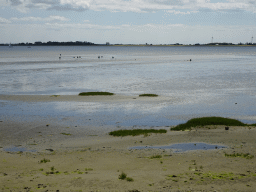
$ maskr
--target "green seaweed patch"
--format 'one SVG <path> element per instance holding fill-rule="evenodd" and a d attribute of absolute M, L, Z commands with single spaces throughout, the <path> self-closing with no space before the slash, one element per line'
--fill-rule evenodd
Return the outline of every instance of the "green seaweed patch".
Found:
<path fill-rule="evenodd" d="M 78 96 L 91 96 L 106 95 L 114 95 L 114 93 L 106 92 L 82 92 L 78 94 L 80 95 Z"/>
<path fill-rule="evenodd" d="M 242 153 L 238 153 L 230 154 L 225 153 L 225 157 L 239 157 L 249 159 L 255 158 L 253 157 L 255 156 L 248 153 L 244 153 L 246 154 Z"/>
<path fill-rule="evenodd" d="M 190 120 L 183 124 L 180 124 L 175 127 L 171 128 L 172 131 L 178 131 L 182 130 L 183 131 L 187 129 L 191 130 L 192 127 L 197 127 L 209 125 L 218 125 L 235 126 L 248 126 L 248 125 L 241 122 L 237 120 L 228 118 L 218 117 L 203 117 L 199 118 L 194 118 Z M 254 124 L 253 125 L 254 127 Z"/>
<path fill-rule="evenodd" d="M 127 173 L 126 175 L 123 171 L 119 176 L 118 178 L 122 180 L 125 180 L 127 176 Z"/>
<path fill-rule="evenodd" d="M 150 157 L 150 159 L 161 158 L 162 158 L 162 155 L 154 155 Z"/>
<path fill-rule="evenodd" d="M 238 176 L 231 172 L 229 173 L 216 173 L 208 172 L 210 173 L 205 173 L 204 172 L 203 177 L 213 179 L 226 179 L 235 180 L 233 179 L 237 177 Z"/>
<path fill-rule="evenodd" d="M 58 171 L 54 171 L 56 170 L 54 166 L 53 165 L 50 169 L 51 171 L 45 173 L 46 176 L 52 174 L 54 174 L 57 175 L 62 173 Z"/>
<path fill-rule="evenodd" d="M 135 180 L 133 178 L 129 177 L 127 177 L 127 173 L 126 175 L 123 171 L 119 176 L 118 178 L 121 180 L 125 180 L 129 182 L 133 182 Z"/>
<path fill-rule="evenodd" d="M 129 182 L 133 182 L 135 180 L 133 178 L 129 177 L 128 177 L 125 179 Z"/>
<path fill-rule="evenodd" d="M 132 130 L 123 130 L 113 131 L 109 133 L 109 135 L 116 136 L 131 136 L 144 135 L 148 135 L 150 133 L 165 133 L 168 131 L 164 129 L 155 130 L 157 129 L 134 129 Z"/>
<path fill-rule="evenodd" d="M 46 163 L 51 161 L 49 159 L 45 159 L 45 158 L 41 160 L 40 163 Z"/>
<path fill-rule="evenodd" d="M 157 97 L 159 95 L 155 94 L 140 94 L 139 97 Z"/>
<path fill-rule="evenodd" d="M 68 133 L 61 133 L 61 134 L 69 136 L 73 135 L 72 134 Z"/>

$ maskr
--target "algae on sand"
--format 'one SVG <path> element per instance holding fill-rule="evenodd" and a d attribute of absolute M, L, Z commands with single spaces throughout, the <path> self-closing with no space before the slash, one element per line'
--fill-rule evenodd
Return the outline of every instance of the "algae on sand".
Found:
<path fill-rule="evenodd" d="M 106 92 L 82 92 L 78 94 L 80 95 L 78 96 L 91 96 L 106 95 L 114 95 L 114 93 Z"/>
<path fill-rule="evenodd" d="M 199 118 L 195 118 L 191 119 L 185 123 L 184 124 L 180 124 L 175 127 L 171 128 L 171 130 L 176 131 L 184 130 L 189 129 L 190 129 L 193 127 L 203 126 L 210 125 L 218 125 L 235 126 L 248 126 L 248 125 L 241 122 L 237 120 L 228 118 L 218 117 L 203 117 Z M 256 126 L 256 124 L 252 124 L 252 126 Z"/>
<path fill-rule="evenodd" d="M 155 94 L 140 94 L 139 97 L 157 97 L 159 95 Z"/>
<path fill-rule="evenodd" d="M 132 130 L 123 130 L 113 131 L 109 133 L 109 135 L 116 136 L 130 136 L 128 135 L 132 136 L 143 135 L 151 133 L 165 133 L 168 131 L 164 129 L 155 130 L 157 129 L 134 129 Z"/>

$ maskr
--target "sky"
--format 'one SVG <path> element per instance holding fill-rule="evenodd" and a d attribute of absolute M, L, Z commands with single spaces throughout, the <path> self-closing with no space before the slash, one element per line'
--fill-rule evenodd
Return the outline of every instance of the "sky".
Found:
<path fill-rule="evenodd" d="M 256 0 L 0 0 L 0 43 L 10 43 L 33 42 L 40 41 L 44 42 L 51 41 L 86 41 L 101 44 L 108 42 L 111 44 L 171 44 L 178 43 L 183 44 L 208 43 L 215 42 L 243 43 L 250 42 L 254 36 L 253 43 L 256 43 Z"/>

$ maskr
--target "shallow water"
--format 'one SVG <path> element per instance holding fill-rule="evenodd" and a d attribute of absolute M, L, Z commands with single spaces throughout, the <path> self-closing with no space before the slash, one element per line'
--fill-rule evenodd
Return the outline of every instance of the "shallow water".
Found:
<path fill-rule="evenodd" d="M 26 148 L 22 147 L 10 146 L 12 147 L 9 147 L 3 148 L 4 151 L 9 152 L 36 152 L 36 150 L 30 150 Z"/>
<path fill-rule="evenodd" d="M 164 146 L 139 146 L 128 148 L 131 149 L 140 149 L 138 150 L 147 149 L 161 149 L 165 150 L 168 149 L 172 149 L 173 152 L 176 153 L 184 152 L 194 150 L 207 150 L 220 149 L 227 148 L 227 146 L 217 145 L 210 144 L 204 143 L 177 143 L 179 144 L 175 144 Z"/>
<path fill-rule="evenodd" d="M 256 56 L 256 47 L 194 47 L 125 47 L 90 46 L 86 47 L 33 47 L 29 49 L 25 47 L 0 47 L 0 94 L 62 95 L 76 95 L 80 92 L 89 91 L 107 91 L 122 95 L 138 95 L 142 93 L 153 93 L 170 98 L 170 101 L 148 102 L 136 101 L 136 100 L 119 103 L 95 102 L 42 102 L 28 103 L 13 101 L 14 102 L 0 101 L 0 119 L 28 120 L 53 118 L 60 123 L 102 126 L 113 125 L 121 128 L 127 126 L 159 126 L 176 125 L 194 117 L 209 116 L 218 116 L 235 118 L 246 123 L 256 123 L 256 113 L 255 107 L 256 99 L 256 68 L 255 64 Z M 97 56 L 103 56 L 100 60 Z M 81 55 L 81 59 L 76 57 Z"/>

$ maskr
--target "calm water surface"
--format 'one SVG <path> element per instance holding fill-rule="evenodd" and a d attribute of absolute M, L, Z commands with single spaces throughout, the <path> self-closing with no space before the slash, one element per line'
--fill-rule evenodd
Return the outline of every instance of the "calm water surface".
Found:
<path fill-rule="evenodd" d="M 61 123 L 66 119 L 71 123 L 102 126 L 113 125 L 120 127 L 125 126 L 160 126 L 175 125 L 194 117 L 205 116 L 219 116 L 235 118 L 247 123 L 256 123 L 255 103 L 256 99 L 256 64 L 256 47 L 227 47 L 223 46 L 205 47 L 156 47 L 152 46 L 142 47 L 86 46 L 88 47 L 15 47 L 11 48 L 5 47 L 0 47 L 0 94 L 15 95 L 75 95 L 83 91 L 107 91 L 122 95 L 138 95 L 142 93 L 153 93 L 170 98 L 170 101 L 148 102 L 142 102 L 134 101 L 110 104 L 103 102 L 70 102 L 32 103 L 0 101 L 0 119 L 12 118 L 17 120 L 54 117 Z"/>

